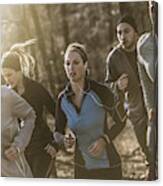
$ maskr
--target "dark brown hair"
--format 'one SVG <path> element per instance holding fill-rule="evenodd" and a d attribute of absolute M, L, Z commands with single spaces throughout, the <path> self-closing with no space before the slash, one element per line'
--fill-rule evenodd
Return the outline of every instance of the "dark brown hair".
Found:
<path fill-rule="evenodd" d="M 76 52 L 80 55 L 82 59 L 84 64 L 88 61 L 87 53 L 85 48 L 84 45 L 83 45 L 79 43 L 75 42 L 70 44 L 69 44 L 66 50 L 65 55 L 69 52 L 71 51 L 75 51 Z"/>

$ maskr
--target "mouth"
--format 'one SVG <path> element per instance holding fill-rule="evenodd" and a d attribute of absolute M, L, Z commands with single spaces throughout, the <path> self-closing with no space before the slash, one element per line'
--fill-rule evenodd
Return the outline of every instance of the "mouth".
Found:
<path fill-rule="evenodd" d="M 7 84 L 11 86 L 12 87 L 13 87 L 15 83 L 13 82 L 8 82 Z"/>
<path fill-rule="evenodd" d="M 121 41 L 122 46 L 123 45 L 126 45 L 128 43 L 126 42 L 128 41 L 125 40 Z"/>
<path fill-rule="evenodd" d="M 76 76 L 76 73 L 74 72 L 70 72 L 70 77 L 72 77 L 72 78 Z"/>

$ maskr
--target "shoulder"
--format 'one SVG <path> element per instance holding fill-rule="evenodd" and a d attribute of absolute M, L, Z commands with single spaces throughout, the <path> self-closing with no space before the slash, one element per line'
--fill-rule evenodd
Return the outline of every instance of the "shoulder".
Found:
<path fill-rule="evenodd" d="M 149 32 L 142 34 L 139 38 L 137 44 L 137 49 L 139 53 L 140 51 L 140 54 L 143 50 L 152 48 L 154 51 L 154 47 L 156 47 L 157 41 L 157 40 L 156 36 Z"/>
<path fill-rule="evenodd" d="M 61 91 L 58 95 L 58 100 L 61 100 L 65 94 L 65 89 Z"/>
<path fill-rule="evenodd" d="M 157 44 L 156 37 L 151 33 L 146 33 L 142 34 L 138 40 L 137 45 L 138 58 L 140 63 L 152 63 L 153 61 L 154 56 L 154 52 L 156 52 L 157 45 L 156 42 Z"/>
<path fill-rule="evenodd" d="M 25 77 L 24 80 L 26 85 L 36 87 L 42 87 L 41 83 L 40 83 L 36 81 Z"/>
<path fill-rule="evenodd" d="M 113 63 L 116 59 L 120 57 L 121 53 L 120 50 L 121 52 L 120 45 L 118 45 L 116 46 L 108 53 L 106 61 L 108 63 Z"/>
<path fill-rule="evenodd" d="M 27 78 L 24 79 L 25 83 L 25 86 L 31 90 L 29 91 L 31 91 L 34 92 L 32 91 L 39 93 L 45 92 L 46 90 L 41 83 L 31 79 Z"/>
<path fill-rule="evenodd" d="M 66 89 L 62 90 L 58 95 L 57 100 L 57 105 L 61 105 L 60 104 L 62 100 L 62 99 L 66 93 Z"/>
<path fill-rule="evenodd" d="M 11 88 L 5 85 L 4 85 L 2 86 L 1 87 L 1 98 L 2 96 L 5 97 L 12 97 L 16 95 L 18 96 L 18 94 Z M 19 97 L 20 97 L 20 96 L 19 95 Z"/>
<path fill-rule="evenodd" d="M 90 79 L 88 80 L 90 83 L 90 88 L 94 90 L 95 89 L 103 90 L 107 90 L 107 87 L 103 84 L 94 80 Z"/>
<path fill-rule="evenodd" d="M 10 99 L 10 98 L 12 95 L 12 90 L 8 87 L 4 85 L 2 86 L 1 87 L 1 101 L 5 100 Z"/>
<path fill-rule="evenodd" d="M 13 107 L 14 104 L 15 106 L 22 103 L 25 103 L 25 100 L 17 93 L 11 88 L 6 86 L 2 86 L 1 89 L 1 101 L 4 101 L 6 106 L 9 106 L 10 104 L 10 107 Z"/>
<path fill-rule="evenodd" d="M 1 93 L 2 95 L 9 92 L 10 90 L 9 91 L 10 88 L 5 85 L 2 85 L 1 88 Z"/>
<path fill-rule="evenodd" d="M 114 95 L 110 89 L 108 87 L 101 83 L 97 82 L 93 80 L 90 80 L 90 86 L 91 90 L 92 90 L 98 95 L 101 100 L 102 100 L 103 104 L 106 104 L 108 102 L 111 104 L 113 104 L 114 100 Z"/>
<path fill-rule="evenodd" d="M 138 46 L 142 46 L 143 45 L 148 41 L 152 39 L 152 34 L 148 32 L 144 33 L 139 37 L 137 44 Z"/>

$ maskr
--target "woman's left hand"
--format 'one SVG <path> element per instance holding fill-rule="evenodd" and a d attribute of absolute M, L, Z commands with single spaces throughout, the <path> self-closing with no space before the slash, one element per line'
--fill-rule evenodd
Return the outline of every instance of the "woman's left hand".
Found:
<path fill-rule="evenodd" d="M 103 151 L 104 151 L 106 144 L 105 140 L 102 138 L 100 138 L 88 147 L 88 151 L 92 156 L 96 157 L 100 156 Z"/>

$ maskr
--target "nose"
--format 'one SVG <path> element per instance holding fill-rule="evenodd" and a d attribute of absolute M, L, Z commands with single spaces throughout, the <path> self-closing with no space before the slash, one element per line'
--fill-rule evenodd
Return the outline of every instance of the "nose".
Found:
<path fill-rule="evenodd" d="M 10 83 L 8 82 L 10 81 L 8 77 L 4 76 L 4 81 L 5 79 L 6 83 Z"/>
<path fill-rule="evenodd" d="M 73 71 L 74 67 L 73 63 L 72 62 L 69 66 L 69 70 L 72 71 Z"/>
<path fill-rule="evenodd" d="M 10 77 L 6 77 L 4 78 L 7 84 L 11 84 L 12 82 L 12 78 Z"/>
<path fill-rule="evenodd" d="M 125 34 L 122 32 L 120 36 L 121 40 L 124 40 L 125 38 Z"/>

